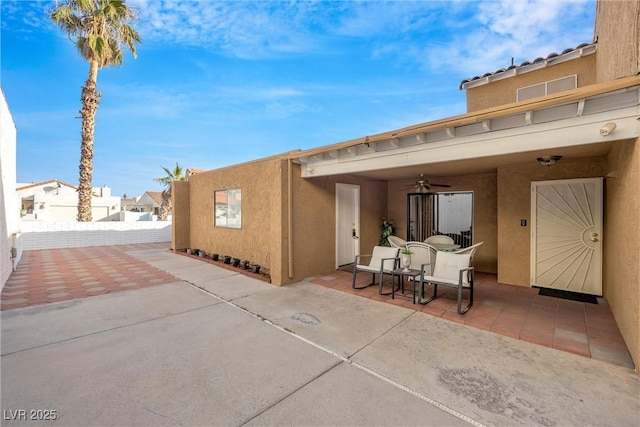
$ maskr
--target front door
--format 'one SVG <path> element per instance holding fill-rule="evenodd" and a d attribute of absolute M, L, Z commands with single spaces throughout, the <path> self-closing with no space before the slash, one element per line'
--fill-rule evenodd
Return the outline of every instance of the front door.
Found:
<path fill-rule="evenodd" d="M 359 221 L 360 187 L 357 185 L 343 184 L 337 183 L 336 186 L 336 268 L 345 265 L 353 263 L 356 255 L 359 254 Z"/>
<path fill-rule="evenodd" d="M 603 200 L 603 178 L 580 179 L 532 182 L 532 202 L 531 273 L 531 285 L 537 286 L 602 296 L 602 222 Z"/>

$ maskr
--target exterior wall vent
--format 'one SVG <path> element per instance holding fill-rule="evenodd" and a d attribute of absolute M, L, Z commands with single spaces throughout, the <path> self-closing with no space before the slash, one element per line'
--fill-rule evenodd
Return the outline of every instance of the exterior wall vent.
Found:
<path fill-rule="evenodd" d="M 577 75 L 573 75 L 549 81 L 528 86 L 517 89 L 517 101 L 522 101 L 537 97 L 572 89 L 577 89 Z"/>

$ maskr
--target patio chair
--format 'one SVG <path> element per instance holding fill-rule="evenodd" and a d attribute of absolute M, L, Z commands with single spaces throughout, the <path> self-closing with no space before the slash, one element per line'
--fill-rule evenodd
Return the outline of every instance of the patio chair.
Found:
<path fill-rule="evenodd" d="M 436 259 L 436 255 L 438 251 L 436 247 L 426 243 L 414 241 L 408 241 L 405 246 L 411 250 L 411 269 L 419 270 L 423 269 L 423 272 L 430 275 L 432 271 L 432 266 Z"/>
<path fill-rule="evenodd" d="M 355 289 L 362 289 L 372 285 L 376 284 L 376 274 L 380 275 L 379 281 L 380 289 L 382 289 L 383 277 L 385 273 L 391 275 L 391 272 L 399 266 L 399 249 L 394 247 L 374 246 L 372 254 L 366 255 L 356 255 L 354 264 L 352 288 Z M 367 272 L 372 273 L 372 282 L 366 286 L 358 287 L 356 285 L 356 276 L 358 272 Z M 362 258 L 366 258 L 369 257 L 369 264 L 360 264 Z"/>
<path fill-rule="evenodd" d="M 387 238 L 387 239 L 392 248 L 393 247 L 401 249 L 402 248 L 406 246 L 407 241 L 397 236 L 393 235 L 392 235 Z"/>
<path fill-rule="evenodd" d="M 471 264 L 472 260 L 471 254 L 458 254 L 450 252 L 440 252 L 436 258 L 433 270 L 433 275 L 427 275 L 423 274 L 420 278 L 420 296 L 419 303 L 426 304 L 434 300 L 437 296 L 437 287 L 442 286 L 457 289 L 457 314 L 464 314 L 473 306 L 473 275 L 474 269 Z M 425 284 L 433 285 L 433 295 L 428 299 L 424 301 L 424 288 Z M 465 289 L 469 291 L 469 302 L 463 309 L 462 304 L 462 294 Z"/>
<path fill-rule="evenodd" d="M 429 244 L 433 243 L 437 243 L 454 244 L 454 240 L 450 237 L 445 235 L 433 235 L 429 237 L 423 242 Z"/>
<path fill-rule="evenodd" d="M 431 275 L 433 265 L 436 259 L 437 249 L 433 246 L 422 242 L 412 241 L 407 242 L 405 247 L 411 251 L 411 263 L 409 268 L 412 270 L 416 270 L 421 271 L 420 276 L 426 274 Z M 408 278 L 412 283 L 412 290 L 415 299 L 416 285 L 419 276 L 415 276 L 409 275 Z M 401 283 L 402 290 L 404 293 L 404 283 Z"/>
<path fill-rule="evenodd" d="M 468 247 L 459 249 L 452 252 L 452 253 L 457 254 L 470 254 L 471 258 L 471 264 L 473 264 L 473 259 L 474 255 L 480 245 L 481 246 L 484 242 L 480 242 L 475 244 Z"/>

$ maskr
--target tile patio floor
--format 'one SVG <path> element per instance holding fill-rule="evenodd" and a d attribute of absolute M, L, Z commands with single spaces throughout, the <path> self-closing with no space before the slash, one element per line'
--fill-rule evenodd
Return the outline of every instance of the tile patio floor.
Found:
<path fill-rule="evenodd" d="M 150 244 L 137 244 L 25 251 L 19 264 L 6 283 L 0 296 L 0 310 L 6 310 L 75 299 L 176 282 L 179 279 L 129 255 L 125 252 L 132 250 L 159 248 L 169 249 L 169 243 L 152 243 Z"/>
<path fill-rule="evenodd" d="M 452 289 L 438 288 L 438 298 L 426 305 L 413 304 L 411 297 L 398 296 L 394 299 L 389 296 L 379 295 L 379 286 L 372 286 L 362 289 L 352 289 L 352 272 L 339 270 L 324 275 L 308 279 L 313 283 L 363 297 L 401 306 L 414 310 L 506 336 L 596 359 L 632 368 L 634 365 L 606 300 L 599 298 L 597 304 L 584 303 L 546 296 L 540 296 L 537 289 L 497 283 L 496 275 L 476 272 L 474 287 L 474 306 L 464 315 L 458 315 L 456 311 L 456 291 Z M 369 273 L 358 273 L 356 286 L 363 286 L 372 280 Z"/>

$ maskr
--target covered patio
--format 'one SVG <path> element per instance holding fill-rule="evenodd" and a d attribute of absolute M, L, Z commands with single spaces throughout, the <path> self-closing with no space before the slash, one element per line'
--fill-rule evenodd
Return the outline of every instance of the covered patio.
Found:
<path fill-rule="evenodd" d="M 457 315 L 456 310 L 456 297 L 454 289 L 439 289 L 437 298 L 427 305 L 413 304 L 411 297 L 396 294 L 395 300 L 389 295 L 380 295 L 378 286 L 370 286 L 363 289 L 353 289 L 350 267 L 345 268 L 308 279 L 313 283 L 362 297 L 397 305 L 483 330 L 618 365 L 634 369 L 634 364 L 621 335 L 607 301 L 600 297 L 597 304 L 586 303 L 553 297 L 538 295 L 538 289 L 498 283 L 496 274 L 476 273 L 474 289 L 474 306 L 464 315 Z M 356 286 L 365 286 L 372 277 L 368 274 L 358 274 Z"/>

